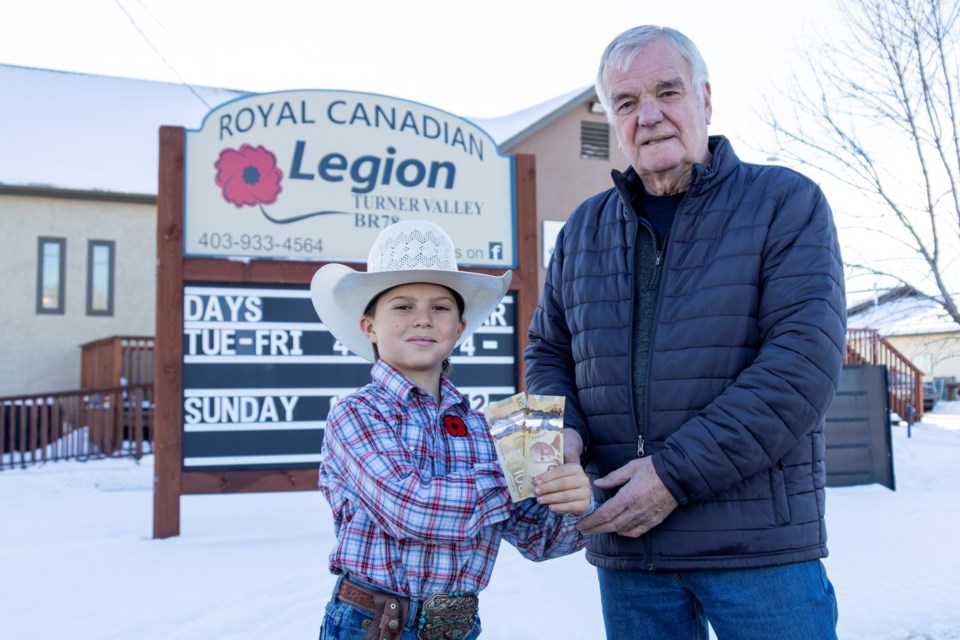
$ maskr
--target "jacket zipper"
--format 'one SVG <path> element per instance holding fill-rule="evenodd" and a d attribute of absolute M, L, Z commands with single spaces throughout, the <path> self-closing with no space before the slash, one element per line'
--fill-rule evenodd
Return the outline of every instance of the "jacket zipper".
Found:
<path fill-rule="evenodd" d="M 647 414 L 642 423 L 642 427 L 638 428 L 637 457 L 642 458 L 645 454 L 645 443 L 644 436 L 649 414 L 648 406 L 649 398 L 649 386 L 651 358 L 647 358 L 647 384 L 644 390 L 645 397 L 644 408 Z M 663 266 L 663 258 L 672 230 L 672 224 L 662 242 L 657 244 L 655 256 L 654 271 L 650 284 L 650 288 L 659 287 L 659 282 Z M 653 317 L 653 325 L 650 338 L 650 354 L 652 350 L 659 313 L 661 302 L 661 296 L 657 294 L 657 305 Z M 654 234 L 655 243 L 657 242 L 656 235 Z"/>
<path fill-rule="evenodd" d="M 657 302 L 653 317 L 653 325 L 651 330 L 649 355 L 647 361 L 647 382 L 644 392 L 645 396 L 644 407 L 646 414 L 643 424 L 643 430 L 638 433 L 638 458 L 642 458 L 645 453 L 644 433 L 649 421 L 649 395 L 651 363 L 657 323 L 662 302 L 662 296 L 658 294 L 656 298 Z M 664 237 L 663 242 L 657 245 L 654 274 L 651 284 L 653 288 L 659 288 L 663 264 L 663 258 L 668 245 L 673 226 L 671 225 Z M 654 568 L 651 536 L 645 535 L 641 537 L 646 561 L 646 569 L 652 572 Z M 679 208 L 675 215 L 674 222 L 679 214 Z"/>

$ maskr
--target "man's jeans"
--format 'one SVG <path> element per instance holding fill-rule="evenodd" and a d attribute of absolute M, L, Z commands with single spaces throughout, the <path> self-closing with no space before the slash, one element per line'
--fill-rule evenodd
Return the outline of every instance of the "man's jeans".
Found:
<path fill-rule="evenodd" d="M 608 640 L 706 640 L 708 636 L 708 620 L 719 640 L 835 640 L 838 611 L 834 591 L 820 560 L 780 566 L 748 569 L 663 572 L 598 570 L 604 622 Z"/>

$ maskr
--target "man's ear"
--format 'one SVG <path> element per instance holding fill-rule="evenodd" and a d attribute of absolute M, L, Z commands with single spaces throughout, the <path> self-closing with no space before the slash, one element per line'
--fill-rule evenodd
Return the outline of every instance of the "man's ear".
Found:
<path fill-rule="evenodd" d="M 710 124 L 712 119 L 712 109 L 711 86 L 709 82 L 704 82 L 704 97 L 705 119 L 707 124 Z"/>

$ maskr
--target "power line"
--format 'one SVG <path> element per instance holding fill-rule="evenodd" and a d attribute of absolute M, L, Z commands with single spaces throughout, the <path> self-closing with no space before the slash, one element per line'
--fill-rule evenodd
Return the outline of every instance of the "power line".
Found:
<path fill-rule="evenodd" d="M 129 12 L 123 6 L 119 0 L 114 0 L 115 4 L 124 14 L 141 37 L 178 79 L 182 85 L 188 88 L 191 93 L 209 109 L 213 109 L 207 102 L 191 85 L 186 82 L 152 42 L 150 39 L 139 26 Z"/>
<path fill-rule="evenodd" d="M 192 59 L 194 63 L 205 71 L 211 77 L 216 76 L 190 49 L 188 44 L 186 44 L 160 20 L 156 14 L 141 0 L 135 0 L 144 12 L 151 17 L 154 22 L 172 39 L 178 44 L 186 54 Z"/>

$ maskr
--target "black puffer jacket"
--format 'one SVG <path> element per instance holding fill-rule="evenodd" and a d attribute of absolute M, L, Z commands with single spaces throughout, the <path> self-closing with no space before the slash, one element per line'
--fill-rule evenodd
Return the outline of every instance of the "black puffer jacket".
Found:
<path fill-rule="evenodd" d="M 702 569 L 764 566 L 816 559 L 827 555 L 824 521 L 824 414 L 836 392 L 845 346 L 845 300 L 842 265 L 831 211 L 818 185 L 790 169 L 741 163 L 724 137 L 710 138 L 711 162 L 694 167 L 693 179 L 679 207 L 663 256 L 648 371 L 646 416 L 633 416 L 631 323 L 633 311 L 633 265 L 638 222 L 626 196 L 613 188 L 582 203 L 566 223 L 558 237 L 543 295 L 530 327 L 526 359 L 528 392 L 567 395 L 566 423 L 579 431 L 587 447 L 584 459 L 589 475 L 600 477 L 638 457 L 638 424 L 644 429 L 645 455 L 653 456 L 655 470 L 680 505 L 662 524 L 638 539 L 609 534 L 592 538 L 587 559 L 609 569 Z"/>

